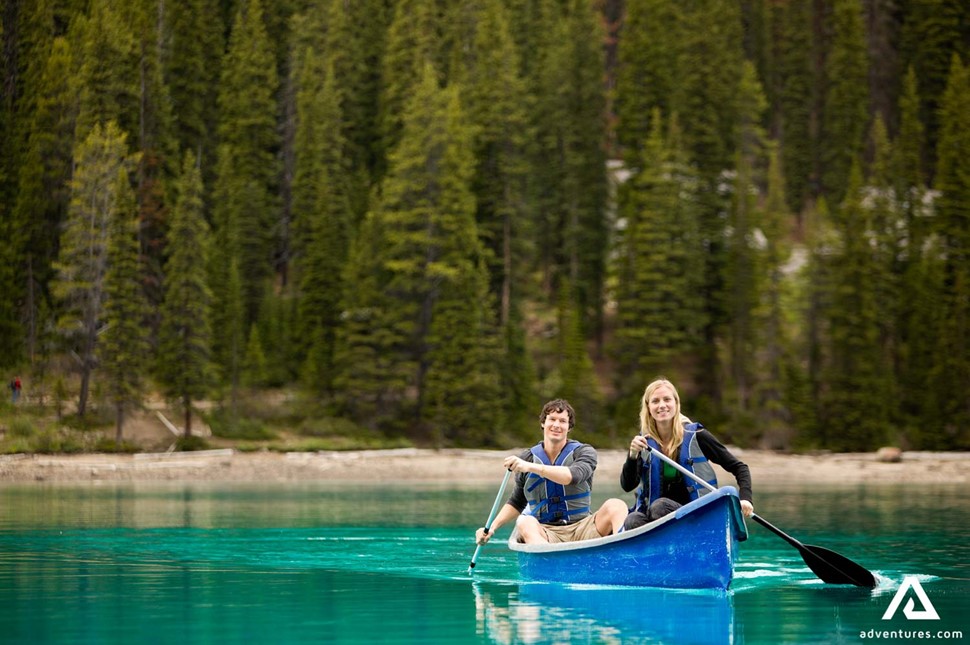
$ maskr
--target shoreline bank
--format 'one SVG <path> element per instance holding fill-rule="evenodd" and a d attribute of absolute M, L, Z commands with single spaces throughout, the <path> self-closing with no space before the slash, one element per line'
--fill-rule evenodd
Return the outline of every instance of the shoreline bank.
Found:
<path fill-rule="evenodd" d="M 502 477 L 502 458 L 519 450 L 408 449 L 299 453 L 239 452 L 229 449 L 171 453 L 50 455 L 0 455 L 0 483 L 31 482 L 152 481 L 285 483 L 307 481 L 360 482 L 387 481 L 493 483 Z M 731 449 L 750 467 L 755 486 L 788 482 L 825 484 L 872 483 L 970 484 L 970 453 L 904 452 L 899 462 L 882 462 L 876 453 L 846 453 L 815 455 L 780 454 L 768 451 Z M 625 457 L 625 451 L 600 450 L 596 478 L 617 480 Z M 731 476 L 716 467 L 721 483 L 732 483 Z"/>

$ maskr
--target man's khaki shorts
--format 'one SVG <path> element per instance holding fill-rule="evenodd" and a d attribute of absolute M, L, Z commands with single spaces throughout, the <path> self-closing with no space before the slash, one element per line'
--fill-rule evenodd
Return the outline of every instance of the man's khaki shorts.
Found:
<path fill-rule="evenodd" d="M 547 538 L 550 543 L 556 543 L 578 541 L 602 537 L 597 530 L 595 523 L 595 514 L 591 514 L 579 521 L 568 525 L 541 525 L 545 531 Z"/>

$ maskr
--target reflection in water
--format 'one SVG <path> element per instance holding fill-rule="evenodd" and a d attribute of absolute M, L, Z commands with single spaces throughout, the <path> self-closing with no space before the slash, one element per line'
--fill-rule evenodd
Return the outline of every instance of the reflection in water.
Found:
<path fill-rule="evenodd" d="M 623 642 L 632 638 L 662 642 L 730 644 L 734 642 L 734 609 L 732 592 L 715 590 L 692 591 L 663 589 L 531 583 L 514 586 L 491 585 L 474 583 L 478 632 L 494 643 L 599 642 Z"/>

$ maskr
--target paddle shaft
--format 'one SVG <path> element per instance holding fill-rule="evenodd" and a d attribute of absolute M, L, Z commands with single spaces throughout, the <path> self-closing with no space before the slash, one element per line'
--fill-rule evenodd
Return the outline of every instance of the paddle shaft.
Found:
<path fill-rule="evenodd" d="M 839 554 L 828 549 L 804 544 L 773 525 L 756 514 L 751 514 L 753 519 L 790 544 L 799 551 L 809 568 L 824 582 L 835 584 L 852 584 L 859 586 L 873 588 L 876 583 L 873 574 L 860 565 Z M 688 477 L 712 491 L 716 491 L 716 488 L 663 453 L 648 446 L 647 451 L 653 453 Z"/>
<path fill-rule="evenodd" d="M 507 470 L 495 499 L 489 515 L 484 527 L 485 535 L 489 533 L 491 526 L 500 505 L 502 497 L 508 481 L 512 473 L 512 470 Z M 477 558 L 482 545 L 478 544 L 475 550 L 470 563 L 468 570 L 470 574 L 476 565 Z"/>

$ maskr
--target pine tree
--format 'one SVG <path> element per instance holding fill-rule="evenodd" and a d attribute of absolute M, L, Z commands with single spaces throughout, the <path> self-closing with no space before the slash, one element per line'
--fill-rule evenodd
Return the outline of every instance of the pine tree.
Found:
<path fill-rule="evenodd" d="M 800 368 L 796 363 L 786 329 L 786 309 L 783 304 L 787 284 L 782 270 L 791 255 L 790 232 L 790 219 L 785 192 L 784 174 L 781 168 L 780 155 L 776 145 L 770 145 L 767 179 L 767 193 L 760 217 L 760 227 L 765 239 L 762 274 L 764 280 L 760 306 L 762 323 L 758 337 L 759 353 L 759 378 L 756 383 L 753 408 L 757 413 L 762 430 L 761 445 L 771 449 L 787 449 L 791 447 L 791 408 L 794 404 L 788 399 L 801 382 Z"/>
<path fill-rule="evenodd" d="M 531 365 L 524 339 L 520 310 L 528 289 L 527 272 L 531 266 L 534 253 L 534 223 L 527 202 L 527 149 L 530 132 L 526 110 L 527 95 L 518 54 L 510 34 L 507 12 L 501 3 L 490 0 L 476 11 L 474 30 L 463 71 L 453 71 L 453 78 L 463 78 L 463 102 L 475 133 L 474 143 L 476 170 L 473 182 L 477 207 L 476 218 L 479 235 L 485 245 L 490 275 L 490 293 L 498 295 L 498 324 L 505 329 L 502 339 L 502 390 L 507 401 L 505 407 L 510 427 L 519 427 L 518 420 L 534 414 L 534 369 Z"/>
<path fill-rule="evenodd" d="M 70 45 L 64 37 L 54 39 L 35 94 L 35 108 L 30 118 L 26 152 L 19 170 L 17 198 L 13 205 L 9 251 L 19 250 L 19 261 L 11 260 L 6 266 L 15 267 L 16 285 L 8 293 L 13 294 L 9 301 L 14 307 L 10 313 L 18 319 L 15 332 L 3 338 L 25 338 L 27 354 L 33 360 L 40 345 L 39 338 L 46 323 L 41 313 L 50 301 L 49 285 L 55 274 L 52 265 L 57 255 L 59 232 L 68 210 L 75 113 L 75 89 L 72 83 Z M 19 320 L 26 321 L 26 330 L 20 329 Z M 8 356 L 18 356 L 20 351 L 12 351 Z"/>
<path fill-rule="evenodd" d="M 255 387 L 266 386 L 268 379 L 268 366 L 258 325 L 254 325 L 250 327 L 243 364 L 241 371 L 241 379 L 244 386 Z"/>
<path fill-rule="evenodd" d="M 602 80 L 603 68 L 602 27 L 593 8 L 581 0 L 569 2 L 562 17 L 547 17 L 550 27 L 541 44 L 537 104 L 534 114 L 537 141 L 533 151 L 533 179 L 540 191 L 536 198 L 538 211 L 536 237 L 540 253 L 538 260 L 546 278 L 545 286 L 550 294 L 557 293 L 557 280 L 569 279 L 576 295 L 584 332 L 602 341 L 602 313 L 608 231 L 606 215 L 607 200 L 605 95 Z"/>
<path fill-rule="evenodd" d="M 902 303 L 900 288 L 905 249 L 907 245 L 905 213 L 900 206 L 893 175 L 893 150 L 885 125 L 880 115 L 876 115 L 870 137 L 873 159 L 869 167 L 866 206 L 870 212 L 870 240 L 873 265 L 867 282 L 875 292 L 876 312 L 879 330 L 878 345 L 883 354 L 889 390 L 885 405 L 892 421 L 896 421 L 899 416 L 897 385 L 895 380 L 900 342 L 899 322 Z"/>
<path fill-rule="evenodd" d="M 962 60 L 970 59 L 967 26 L 970 22 L 970 10 L 965 2 L 958 0 L 922 0 L 900 4 L 901 20 L 902 24 L 899 47 L 902 68 L 913 68 L 919 83 L 920 119 L 925 125 L 928 165 L 927 170 L 932 176 L 941 125 L 941 103 L 947 86 L 953 55 L 960 56 Z"/>
<path fill-rule="evenodd" d="M 671 102 L 676 100 L 679 73 L 680 33 L 684 29 L 681 3 L 668 0 L 633 0 L 627 3 L 626 15 L 618 47 L 618 65 L 615 108 L 618 119 L 617 138 L 625 159 L 633 165 L 639 161 L 642 146 L 649 136 L 651 125 L 648 119 L 654 108 L 659 108 L 662 117 L 669 118 L 671 111 Z"/>
<path fill-rule="evenodd" d="M 162 43 L 159 35 L 164 31 L 164 13 L 159 11 L 159 0 L 139 0 L 125 4 L 122 12 L 133 33 L 138 77 L 138 126 L 134 143 L 141 156 L 136 176 L 136 197 L 138 205 L 140 251 L 143 259 L 144 288 L 153 312 L 163 297 L 161 284 L 163 279 L 164 241 L 170 204 L 167 196 L 169 179 L 177 175 L 179 161 L 178 142 L 174 133 L 174 119 L 169 91 L 164 81 Z M 152 315 L 146 322 L 154 329 L 158 327 L 157 316 Z"/>
<path fill-rule="evenodd" d="M 834 251 L 840 242 L 826 198 L 822 195 L 812 211 L 808 211 L 803 223 L 809 258 L 799 275 L 799 280 L 805 292 L 803 357 L 806 365 L 804 382 L 793 394 L 804 401 L 803 413 L 796 418 L 800 444 L 810 447 L 827 446 L 830 440 L 839 431 L 822 422 L 822 393 L 825 386 L 825 339 L 827 332 L 828 311 L 831 306 L 831 297 L 837 286 L 835 268 L 838 258 Z"/>
<path fill-rule="evenodd" d="M 557 371 L 559 382 L 552 397 L 565 399 L 571 402 L 580 417 L 584 419 L 588 427 L 596 427 L 603 401 L 596 379 L 593 363 L 587 349 L 578 304 L 579 300 L 568 281 L 563 281 L 560 286 L 557 311 L 558 325 L 558 360 Z"/>
<path fill-rule="evenodd" d="M 156 374 L 166 396 L 180 403 L 184 414 L 184 431 L 186 437 L 191 436 L 192 402 L 203 397 L 210 382 L 210 344 L 213 329 L 209 326 L 209 307 L 211 300 L 207 277 L 207 258 L 210 252 L 209 233 L 203 211 L 203 191 L 201 174 L 196 157 L 187 150 L 177 188 L 177 196 L 167 237 L 168 259 L 165 266 L 164 295 L 162 306 Z"/>
<path fill-rule="evenodd" d="M 499 372 L 501 380 L 500 390 L 505 399 L 505 424 L 512 436 L 518 440 L 531 437 L 531 433 L 523 435 L 526 429 L 532 426 L 528 423 L 534 419 L 535 411 L 541 404 L 537 390 L 537 371 L 530 352 L 529 341 L 521 308 L 516 300 L 511 309 L 510 316 L 502 331 L 504 339 L 504 353 Z"/>
<path fill-rule="evenodd" d="M 835 0 L 832 22 L 833 38 L 825 67 L 826 85 L 820 142 L 821 185 L 823 191 L 831 202 L 840 202 L 845 194 L 849 169 L 854 160 L 859 159 L 863 150 L 869 121 L 868 62 L 861 4 L 856 0 Z"/>
<path fill-rule="evenodd" d="M 616 362 L 615 381 L 620 400 L 635 401 L 644 384 L 659 372 L 668 374 L 678 358 L 694 348 L 703 322 L 702 302 L 698 298 L 702 277 L 702 245 L 698 235 L 697 204 L 693 195 L 698 183 L 685 162 L 676 121 L 672 123 L 666 136 L 659 108 L 654 108 L 650 136 L 641 146 L 642 154 L 637 171 L 623 188 L 620 201 L 620 221 L 624 224 L 615 257 L 616 293 L 616 323 L 611 354 Z M 620 417 L 635 418 L 636 410 L 631 406 Z"/>
<path fill-rule="evenodd" d="M 706 309 L 699 347 L 697 382 L 699 394 L 716 405 L 720 401 L 722 368 L 716 351 L 726 320 L 722 297 L 725 263 L 725 219 L 722 214 L 729 208 L 728 198 L 720 188 L 724 173 L 733 167 L 736 141 L 734 125 L 738 120 L 739 85 L 742 76 L 743 44 L 740 10 L 736 3 L 725 1 L 688 3 L 685 15 L 684 51 L 681 61 L 680 96 L 673 107 L 683 128 L 684 145 L 704 187 L 697 194 L 699 198 L 699 231 L 708 251 L 702 255 L 704 280 L 701 290 Z"/>
<path fill-rule="evenodd" d="M 353 207 L 359 218 L 366 209 L 370 181 L 377 169 L 382 166 L 384 152 L 379 121 L 380 93 L 382 84 L 381 67 L 384 56 L 384 43 L 388 27 L 388 3 L 383 0 L 370 0 L 347 3 L 340 0 L 332 0 L 327 13 L 328 26 L 324 53 L 326 60 L 333 64 L 336 86 L 340 93 L 342 114 L 347 115 L 342 126 L 355 185 L 351 194 Z"/>
<path fill-rule="evenodd" d="M 488 285 L 488 274 L 475 220 L 475 198 L 471 188 L 474 160 L 471 151 L 472 133 L 463 113 L 457 88 L 452 86 L 441 93 L 446 138 L 441 144 L 438 211 L 430 220 L 434 230 L 425 277 L 431 289 L 431 318 L 426 337 L 427 352 L 420 360 L 428 365 L 423 384 L 421 415 L 434 436 L 463 445 L 480 445 L 488 441 L 497 429 L 503 428 L 500 401 L 498 364 L 488 358 L 499 353 L 499 342 Z M 426 67 L 424 82 L 430 81 L 430 69 Z"/>
<path fill-rule="evenodd" d="M 761 169 L 763 164 L 765 135 L 760 123 L 767 105 L 752 63 L 746 61 L 739 91 L 739 121 L 736 128 L 737 144 L 733 198 L 729 215 L 724 282 L 724 309 L 727 314 L 727 364 L 730 376 L 728 405 L 737 413 L 749 412 L 757 370 L 755 358 L 760 324 L 758 307 L 763 287 L 763 260 L 764 234 L 761 230 L 758 197 Z"/>
<path fill-rule="evenodd" d="M 61 239 L 59 257 L 55 265 L 58 275 L 53 291 L 62 308 L 57 327 L 76 358 L 81 376 L 81 384 L 77 410 L 79 416 L 84 416 L 88 399 L 91 373 L 96 366 L 97 337 L 102 321 L 109 232 L 118 206 L 118 173 L 133 161 L 127 157 L 127 137 L 113 121 L 104 126 L 96 124 L 74 154 L 74 176 L 71 182 L 71 202 Z"/>
<path fill-rule="evenodd" d="M 147 330 L 144 323 L 148 310 L 148 305 L 142 290 L 134 196 L 126 168 L 120 168 L 117 173 L 115 192 L 116 207 L 113 214 L 107 252 L 107 266 L 105 278 L 104 332 L 100 335 L 98 352 L 107 383 L 109 398 L 114 406 L 116 419 L 116 444 L 122 444 L 125 414 L 140 404 L 144 388 L 144 377 L 147 366 L 148 344 Z"/>
<path fill-rule="evenodd" d="M 872 212 L 864 203 L 861 171 L 858 162 L 852 165 L 845 201 L 834 217 L 840 243 L 832 262 L 834 289 L 830 296 L 830 306 L 827 313 L 829 333 L 824 381 L 827 385 L 821 396 L 820 422 L 832 432 L 826 436 L 826 447 L 837 450 L 861 451 L 870 449 L 887 439 L 889 413 L 886 402 L 890 393 L 888 379 L 889 367 L 881 346 L 876 289 L 868 279 L 878 271 L 878 263 L 871 245 Z"/>
<path fill-rule="evenodd" d="M 258 331 L 260 348 L 265 358 L 265 364 L 261 372 L 261 385 L 268 387 L 278 387 L 291 383 L 299 376 L 302 356 L 296 347 L 299 336 L 297 328 L 297 297 L 287 289 L 278 292 L 271 284 L 262 300 L 259 316 L 254 326 Z M 254 332 L 251 328 L 250 335 Z"/>
<path fill-rule="evenodd" d="M 32 117 L 37 107 L 38 94 L 45 86 L 41 81 L 54 38 L 57 34 L 54 18 L 54 2 L 50 0 L 37 0 L 33 2 L 5 2 L 0 11 L 0 49 L 3 53 L 0 66 L 3 90 L 0 94 L 0 176 L 0 204 L 12 205 L 17 192 L 18 169 L 23 162 L 24 144 L 29 136 Z"/>
<path fill-rule="evenodd" d="M 167 21 L 164 33 L 164 75 L 171 99 L 175 133 L 179 149 L 192 150 L 203 167 L 207 167 L 215 152 L 213 139 L 216 123 L 216 102 L 225 28 L 220 11 L 216 10 L 217 0 L 168 0 Z"/>
<path fill-rule="evenodd" d="M 116 0 L 92 0 L 87 16 L 80 17 L 73 23 L 71 36 L 74 61 L 77 66 L 76 78 L 79 109 L 76 126 L 77 140 L 83 140 L 95 124 L 114 120 L 124 132 L 134 135 L 139 132 L 139 55 L 131 27 L 124 19 L 123 4 Z"/>
<path fill-rule="evenodd" d="M 420 82 L 406 108 L 400 142 L 392 153 L 379 207 L 369 215 L 349 268 L 349 276 L 370 275 L 348 297 L 347 316 L 350 320 L 343 332 L 340 345 L 341 376 L 337 379 L 345 404 L 360 421 L 397 430 L 415 423 L 438 441 L 475 441 L 496 424 L 489 413 L 500 408 L 497 398 L 486 393 L 498 385 L 495 363 L 488 358 L 495 342 L 478 343 L 494 337 L 481 251 L 474 219 L 475 201 L 469 185 L 472 173 L 471 138 L 454 88 L 439 91 L 434 68 L 427 62 Z M 464 416 L 474 409 L 481 417 Z M 377 252 L 376 259 L 363 251 Z"/>
<path fill-rule="evenodd" d="M 334 336 L 339 322 L 343 285 L 341 275 L 352 236 L 354 218 L 347 193 L 349 170 L 344 155 L 345 143 L 341 130 L 342 114 L 333 66 L 323 69 L 315 53 L 307 52 L 298 95 L 297 162 L 293 193 L 294 215 L 303 255 L 299 264 L 300 300 L 298 307 L 300 335 L 304 342 L 303 351 L 306 357 L 303 367 L 305 381 L 312 391 L 323 393 L 331 391 L 333 373 Z"/>
<path fill-rule="evenodd" d="M 765 81 L 771 114 L 769 120 L 771 137 L 780 143 L 781 165 L 785 174 L 785 187 L 789 208 L 798 215 L 810 193 L 810 183 L 813 171 L 813 141 L 811 131 L 814 83 L 812 61 L 812 7 L 808 2 L 789 1 L 771 4 L 771 20 L 773 36 L 770 41 L 770 70 Z"/>
<path fill-rule="evenodd" d="M 706 177 L 717 177 L 733 163 L 735 137 L 734 128 L 737 118 L 739 84 L 742 76 L 743 44 L 740 10 L 735 3 L 727 0 L 684 3 L 684 24 L 688 26 L 684 31 L 681 57 L 678 63 L 680 89 L 671 110 L 677 113 L 684 132 L 684 139 L 692 160 Z"/>
<path fill-rule="evenodd" d="M 335 341 L 335 369 L 334 386 L 339 411 L 370 428 L 392 428 L 400 411 L 404 409 L 403 394 L 407 388 L 412 368 L 406 360 L 406 343 L 411 334 L 410 319 L 399 315 L 384 290 L 391 274 L 383 261 L 387 248 L 383 214 L 376 208 L 367 214 L 353 243 L 342 281 L 355 287 L 344 292 L 342 323 L 338 329 Z"/>
<path fill-rule="evenodd" d="M 276 126 L 278 80 L 274 55 L 263 22 L 263 12 L 260 0 L 248 0 L 240 6 L 234 22 L 228 50 L 223 63 L 218 102 L 220 113 L 218 130 L 217 175 L 214 190 L 213 218 L 217 229 L 233 226 L 237 230 L 225 233 L 231 246 L 225 250 L 237 258 L 243 292 L 245 322 L 247 327 L 256 318 L 266 282 L 273 273 L 276 244 L 274 233 L 278 227 L 278 206 L 275 194 L 279 176 L 276 154 L 279 144 Z M 221 280 L 211 285 L 217 290 L 227 281 Z"/>
<path fill-rule="evenodd" d="M 893 146 L 893 174 L 897 204 L 904 218 L 905 251 L 899 287 L 906 296 L 899 298 L 899 345 L 895 369 L 899 386 L 900 408 L 903 418 L 905 437 L 915 446 L 921 446 L 924 429 L 920 421 L 927 414 L 935 414 L 937 408 L 926 398 L 924 390 L 934 366 L 934 337 L 926 331 L 936 329 L 941 309 L 939 302 L 942 279 L 932 277 L 940 273 L 940 254 L 936 252 L 936 238 L 928 226 L 930 222 L 925 171 L 922 159 L 925 142 L 925 130 L 920 119 L 920 101 L 917 91 L 918 84 L 914 70 L 910 68 L 904 81 L 899 109 L 900 119 L 899 132 Z"/>
<path fill-rule="evenodd" d="M 441 75 L 443 61 L 439 60 L 436 36 L 440 28 L 437 18 L 437 8 L 434 0 L 395 0 L 392 19 L 388 28 L 385 53 L 382 62 L 382 86 L 379 101 L 379 128 L 381 135 L 382 156 L 389 155 L 396 145 L 401 134 L 404 108 L 420 79 L 424 65 L 430 62 Z M 378 168 L 378 176 L 383 174 L 383 168 Z"/>
<path fill-rule="evenodd" d="M 530 249 L 528 241 L 532 233 L 525 204 L 527 119 L 525 112 L 525 86 L 519 74 L 519 63 L 501 2 L 490 0 L 478 12 L 473 40 L 462 76 L 464 84 L 463 100 L 469 119 L 475 130 L 476 172 L 474 182 L 477 208 L 476 219 L 479 233 L 488 251 L 491 291 L 499 295 L 499 323 L 505 325 L 510 317 L 513 292 L 518 294 L 524 285 L 523 274 L 528 264 Z"/>
<path fill-rule="evenodd" d="M 970 433 L 966 430 L 970 424 L 970 371 L 970 161 L 965 154 L 970 147 L 970 72 L 958 57 L 954 57 L 947 84 L 941 103 L 937 172 L 935 183 L 939 196 L 936 201 L 938 230 L 942 245 L 942 277 L 941 324 L 936 333 L 936 360 L 931 383 L 938 403 L 937 414 L 942 423 L 942 436 L 927 438 L 938 446 L 967 447 L 970 443 Z"/>

